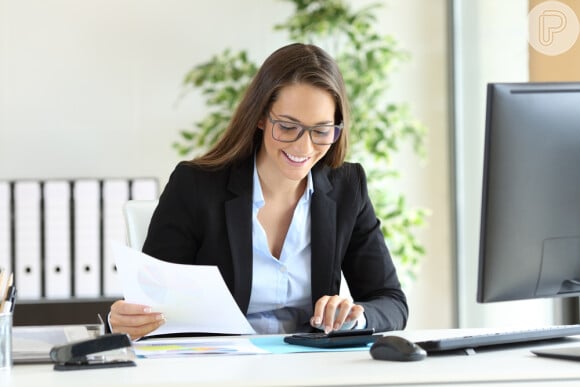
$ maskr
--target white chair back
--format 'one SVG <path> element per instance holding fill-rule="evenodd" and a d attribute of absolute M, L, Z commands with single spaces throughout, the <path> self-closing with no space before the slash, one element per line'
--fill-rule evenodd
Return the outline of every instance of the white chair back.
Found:
<path fill-rule="evenodd" d="M 158 204 L 158 200 L 130 200 L 125 203 L 123 209 L 127 234 L 127 241 L 129 246 L 135 249 L 141 250 L 147 235 L 149 224 L 153 213 Z"/>

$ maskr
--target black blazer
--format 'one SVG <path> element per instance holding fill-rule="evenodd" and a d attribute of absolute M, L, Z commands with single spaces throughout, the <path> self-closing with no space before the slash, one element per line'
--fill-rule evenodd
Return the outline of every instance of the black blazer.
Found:
<path fill-rule="evenodd" d="M 314 190 L 311 203 L 311 247 L 312 299 L 313 305 L 321 296 L 339 294 L 342 269 L 354 301 L 364 307 L 368 326 L 380 331 L 404 329 L 408 315 L 407 303 L 373 208 L 367 193 L 366 177 L 363 168 L 358 164 L 347 163 L 336 169 L 316 165 L 312 170 Z M 158 206 L 153 214 L 143 251 L 151 256 L 171 262 L 187 264 L 214 265 L 218 267 L 229 289 L 243 313 L 247 314 L 252 284 L 252 216 L 253 156 L 236 165 L 215 171 L 204 170 L 187 162 L 178 164 L 160 197 Z"/>

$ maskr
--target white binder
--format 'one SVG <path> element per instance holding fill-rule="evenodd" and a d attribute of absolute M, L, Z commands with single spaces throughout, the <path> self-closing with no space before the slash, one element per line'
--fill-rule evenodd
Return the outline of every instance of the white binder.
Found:
<path fill-rule="evenodd" d="M 100 184 L 98 180 L 77 180 L 74 184 L 73 192 L 74 230 L 74 293 L 76 297 L 92 298 L 101 296 L 101 280 L 100 235 Z"/>
<path fill-rule="evenodd" d="M 158 198 L 158 184 L 156 178 L 137 178 L 132 181 L 131 192 L 131 198 L 134 200 L 154 200 Z"/>
<path fill-rule="evenodd" d="M 15 216 L 15 276 L 14 280 L 18 287 L 18 299 L 23 300 L 41 299 L 41 246 L 40 242 L 41 238 L 41 210 L 40 203 L 41 197 L 40 182 L 20 181 L 15 183 L 14 188 Z"/>
<path fill-rule="evenodd" d="M 44 269 L 45 273 L 45 294 L 46 298 L 67 298 L 71 296 L 71 235 L 70 212 L 70 184 L 66 181 L 46 181 L 44 184 L 44 209 L 45 255 Z"/>
<path fill-rule="evenodd" d="M 10 210 L 10 186 L 9 182 L 3 181 L 0 184 L 0 268 L 3 268 L 8 273 L 12 271 L 11 262 L 11 232 L 10 217 L 11 219 Z"/>
<path fill-rule="evenodd" d="M 115 260 L 111 250 L 110 243 L 113 239 L 121 243 L 126 243 L 126 232 L 123 214 L 123 205 L 129 198 L 129 180 L 112 179 L 103 181 L 103 234 L 104 258 L 103 262 L 104 278 L 104 295 L 108 297 L 122 297 L 123 293 L 118 277 L 115 264 Z"/>

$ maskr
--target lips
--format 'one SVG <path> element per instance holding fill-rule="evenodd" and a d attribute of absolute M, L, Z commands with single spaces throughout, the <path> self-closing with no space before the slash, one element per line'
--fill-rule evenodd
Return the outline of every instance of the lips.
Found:
<path fill-rule="evenodd" d="M 310 157 L 301 157 L 292 155 L 287 153 L 283 151 L 284 155 L 291 161 L 297 163 L 302 163 L 306 162 L 309 158 Z"/>

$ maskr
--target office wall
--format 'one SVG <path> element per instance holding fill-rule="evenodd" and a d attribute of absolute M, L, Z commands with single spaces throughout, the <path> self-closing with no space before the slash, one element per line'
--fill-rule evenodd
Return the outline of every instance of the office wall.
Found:
<path fill-rule="evenodd" d="M 271 32 L 270 25 L 281 20 L 289 9 L 276 1 L 241 2 L 220 0 L 209 2 L 179 0 L 157 1 L 123 0 L 54 1 L 30 0 L 21 1 L 1 0 L 0 5 L 0 128 L 0 176 L 14 178 L 24 177 L 115 176 L 150 174 L 165 179 L 179 158 L 171 147 L 179 128 L 189 127 L 203 112 L 203 107 L 196 98 L 180 99 L 182 78 L 189 68 L 227 45 L 234 47 L 251 47 L 253 57 L 259 60 L 283 41 L 283 36 Z"/>
<path fill-rule="evenodd" d="M 448 66 L 451 58 L 447 43 L 447 1 L 393 0 L 387 2 L 381 18 L 385 32 L 393 34 L 399 41 L 401 46 L 410 53 L 412 59 L 400 65 L 393 77 L 392 97 L 397 100 L 408 101 L 414 114 L 428 127 L 426 160 L 422 161 L 410 155 L 410 151 L 405 149 L 397 160 L 403 174 L 400 188 L 407 193 L 412 204 L 429 208 L 431 213 L 425 226 L 418 235 L 425 243 L 427 254 L 421 265 L 418 279 L 408 290 L 410 309 L 409 328 L 447 328 L 456 325 L 455 284 L 455 258 L 453 248 L 452 208 L 453 192 L 450 179 L 452 152 L 449 118 Z"/>
<path fill-rule="evenodd" d="M 273 31 L 273 25 L 284 20 L 291 10 L 288 4 L 275 0 L 215 0 L 208 2 L 184 0 L 0 0 L 0 179 L 76 177 L 155 176 L 163 184 L 179 158 L 170 146 L 178 137 L 178 129 L 190 127 L 205 111 L 197 95 L 182 95 L 181 81 L 189 68 L 227 47 L 248 49 L 252 59 L 260 63 L 274 49 L 287 42 L 285 34 Z M 411 307 L 410 327 L 450 327 L 454 322 L 449 175 L 450 151 L 447 112 L 447 95 L 446 1 L 388 0 L 378 16 L 383 31 L 392 34 L 411 55 L 410 61 L 401 65 L 392 80 L 391 96 L 395 100 L 408 101 L 414 114 L 429 127 L 427 161 L 421 162 L 406 149 L 397 160 L 405 172 L 399 187 L 384 187 L 408 192 L 412 204 L 429 208 L 433 212 L 420 236 L 428 250 L 418 282 L 408 288 Z M 352 4 L 361 5 L 375 2 L 352 0 Z"/>

